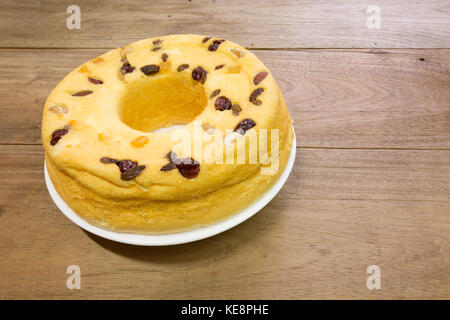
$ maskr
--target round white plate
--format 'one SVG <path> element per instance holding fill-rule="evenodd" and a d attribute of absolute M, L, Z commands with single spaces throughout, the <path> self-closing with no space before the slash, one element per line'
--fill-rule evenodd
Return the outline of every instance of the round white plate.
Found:
<path fill-rule="evenodd" d="M 191 242 L 213 236 L 229 229 L 243 222 L 258 212 L 275 197 L 285 183 L 292 169 L 295 160 L 296 152 L 295 130 L 293 140 L 290 156 L 287 165 L 277 181 L 264 195 L 250 206 L 240 212 L 233 215 L 223 221 L 204 227 L 197 228 L 187 231 L 168 234 L 154 235 L 149 235 L 125 233 L 109 231 L 90 224 L 75 213 L 65 202 L 57 192 L 48 174 L 47 168 L 44 161 L 44 171 L 46 184 L 49 192 L 53 200 L 62 213 L 78 226 L 98 236 L 111 240 L 123 243 L 146 246 L 160 246 L 180 244 Z"/>

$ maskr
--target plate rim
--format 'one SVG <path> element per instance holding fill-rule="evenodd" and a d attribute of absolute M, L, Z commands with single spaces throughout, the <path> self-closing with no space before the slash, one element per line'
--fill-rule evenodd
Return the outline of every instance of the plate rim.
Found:
<path fill-rule="evenodd" d="M 207 226 L 195 228 L 191 230 L 165 234 L 138 234 L 117 232 L 108 230 L 91 224 L 73 211 L 61 197 L 56 190 L 49 176 L 46 164 L 44 159 L 44 173 L 46 185 L 52 199 L 58 208 L 65 216 L 79 227 L 91 233 L 106 239 L 126 244 L 144 246 L 162 246 L 182 244 L 197 241 L 217 235 L 230 229 L 242 223 L 257 213 L 269 203 L 279 192 L 287 180 L 292 170 L 296 155 L 296 137 L 294 128 L 292 125 L 293 134 L 293 138 L 290 155 L 287 163 L 282 173 L 279 178 L 270 189 L 265 192 L 260 198 L 244 209 L 239 212 L 232 215 L 226 219 Z"/>

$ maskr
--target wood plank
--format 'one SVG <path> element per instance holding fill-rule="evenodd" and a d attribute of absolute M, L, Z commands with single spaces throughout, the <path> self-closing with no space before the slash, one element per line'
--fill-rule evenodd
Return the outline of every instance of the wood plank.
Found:
<path fill-rule="evenodd" d="M 43 178 L 43 153 L 41 145 L 31 146 L 0 146 L 4 166 L 0 176 L 0 298 L 146 298 L 153 299 L 242 298 L 265 299 L 336 298 L 450 298 L 450 208 L 449 203 L 450 151 L 361 150 L 299 149 L 293 172 L 280 194 L 264 209 L 248 221 L 218 236 L 191 244 L 156 248 L 136 247 L 114 243 L 83 232 L 60 213 L 48 195 Z M 82 274 L 82 290 L 67 290 L 65 286 L 67 265 L 79 264 Z M 381 290 L 367 290 L 366 285 L 366 267 L 373 264 L 380 266 L 382 274 Z"/>
<path fill-rule="evenodd" d="M 393 50 L 312 50 L 289 51 L 255 50 L 256 54 L 263 60 L 276 77 L 284 95 L 295 124 L 298 145 L 304 147 L 367 148 L 450 149 L 450 60 L 450 50 L 415 50 L 397 49 Z M 0 127 L 0 144 L 40 144 L 40 132 L 41 110 L 47 96 L 64 75 L 85 61 L 103 53 L 106 49 L 79 49 L 75 50 L 53 49 L 2 49 L 0 53 L 0 67 L 3 71 L 0 77 L 1 114 L 4 121 Z"/>
<path fill-rule="evenodd" d="M 429 1 L 407 0 L 395 1 L 379 0 L 374 3 L 361 0 L 341 1 L 310 0 L 306 1 L 287 0 L 283 1 L 263 0 L 257 2 L 236 0 L 228 1 L 204 0 L 169 0 L 151 1 L 141 0 L 130 3 L 117 0 L 104 0 L 96 1 L 82 0 L 75 2 L 81 8 L 81 30 L 70 30 L 66 28 L 67 8 L 72 2 L 52 0 L 27 1 L 3 0 L 0 15 L 0 47 L 76 47 L 89 48 L 106 47 L 113 48 L 148 37 L 179 33 L 209 34 L 231 40 L 250 48 L 444 48 L 450 45 L 450 18 L 448 1 L 442 0 Z M 381 9 L 381 22 L 380 29 L 369 29 L 366 22 L 370 15 L 366 12 L 369 4 L 376 4 Z"/>

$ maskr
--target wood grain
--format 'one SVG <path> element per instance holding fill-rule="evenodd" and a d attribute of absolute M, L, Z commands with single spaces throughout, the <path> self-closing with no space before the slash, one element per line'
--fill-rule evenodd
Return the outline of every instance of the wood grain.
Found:
<path fill-rule="evenodd" d="M 289 109 L 294 120 L 297 133 L 297 145 L 304 147 L 443 149 L 450 149 L 450 57 L 450 50 L 409 50 L 405 49 L 390 50 L 304 50 L 296 51 L 254 50 L 274 74 L 283 92 Z M 103 53 L 106 49 L 32 49 L 28 50 L 4 49 L 0 51 L 0 69 L 4 70 L 0 78 L 0 111 L 4 120 L 0 128 L 0 144 L 40 144 L 40 126 L 42 107 L 48 94 L 65 75 L 83 62 Z"/>
<path fill-rule="evenodd" d="M 0 146 L 0 151 L 7 166 L 0 173 L 0 298 L 147 298 L 151 299 L 214 298 L 267 298 L 450 298 L 449 258 L 450 242 L 450 151 L 299 149 L 293 173 L 280 194 L 264 209 L 250 220 L 223 234 L 195 243 L 170 247 L 146 248 L 118 244 L 83 232 L 60 213 L 48 195 L 43 178 L 43 153 L 41 146 Z M 67 265 L 79 264 L 82 274 L 82 289 L 70 291 L 65 286 Z M 366 267 L 373 264 L 379 265 L 382 271 L 382 289 L 371 291 L 366 288 Z"/>
<path fill-rule="evenodd" d="M 0 153 L 3 159 L 0 174 L 0 298 L 51 299 L 121 298 L 126 299 L 294 299 L 327 298 L 390 299 L 395 298 L 450 299 L 450 7 L 448 1 L 378 0 L 374 3 L 360 0 L 340 1 L 311 0 L 249 1 L 235 0 L 81 1 L 55 0 L 25 1 L 3 0 L 0 15 Z M 206 34 L 234 41 L 254 50 L 276 77 L 295 123 L 298 149 L 295 165 L 287 184 L 273 201 L 250 220 L 220 235 L 190 244 L 158 248 L 129 246 L 112 242 L 84 232 L 67 219 L 54 205 L 46 189 L 43 174 L 43 151 L 40 142 L 41 109 L 48 94 L 65 75 L 80 64 L 113 48 L 144 38 L 176 33 Z M 82 290 L 66 290 L 66 267 L 73 264 L 80 265 L 82 274 Z M 73 3 L 81 7 L 81 30 L 66 29 L 66 8 Z M 381 268 L 381 290 L 368 290 L 366 268 L 373 263 Z M 368 29 L 366 9 L 372 3 L 381 9 L 381 29 Z"/>
<path fill-rule="evenodd" d="M 134 1 L 104 0 L 96 1 L 82 0 L 77 2 L 52 0 L 28 1 L 3 0 L 0 15 L 0 47 L 41 47 L 90 48 L 105 47 L 114 48 L 139 39 L 169 34 L 184 33 L 206 34 L 231 40 L 251 48 L 444 48 L 450 45 L 450 8 L 446 0 L 425 1 L 411 0 L 392 1 L 380 0 L 369 2 L 361 0 L 339 1 L 312 0 L 308 1 L 285 0 L 275 2 L 271 0 L 248 1 L 236 0 L 186 0 Z M 66 29 L 66 7 L 76 3 L 81 8 L 81 30 Z M 381 13 L 381 29 L 368 29 L 366 22 L 370 14 L 365 11 L 371 3 L 379 6 Z"/>

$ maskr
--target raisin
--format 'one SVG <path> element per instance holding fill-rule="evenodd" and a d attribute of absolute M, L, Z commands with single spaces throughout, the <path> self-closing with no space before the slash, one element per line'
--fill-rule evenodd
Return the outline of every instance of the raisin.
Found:
<path fill-rule="evenodd" d="M 207 74 L 207 71 L 202 68 L 203 67 L 199 66 L 193 70 L 192 73 L 192 78 L 197 81 L 198 81 L 203 84 L 205 83 Z"/>
<path fill-rule="evenodd" d="M 221 43 L 222 43 L 226 40 L 220 39 L 222 40 L 214 40 L 213 42 L 208 48 L 209 51 L 216 51 Z"/>
<path fill-rule="evenodd" d="M 145 165 L 138 165 L 138 163 L 130 160 L 128 159 L 121 160 L 119 161 L 115 159 L 107 157 L 103 157 L 99 160 L 103 163 L 108 164 L 113 163 L 117 165 L 118 166 L 121 173 L 121 179 L 125 181 L 128 181 L 133 179 L 139 175 L 146 167 Z"/>
<path fill-rule="evenodd" d="M 188 68 L 189 68 L 189 64 L 183 64 L 179 66 L 178 65 L 177 71 L 180 72 Z"/>
<path fill-rule="evenodd" d="M 265 79 L 268 74 L 268 72 L 262 71 L 255 75 L 255 76 L 253 80 L 254 85 L 258 85 L 259 83 Z"/>
<path fill-rule="evenodd" d="M 166 62 L 168 58 L 168 55 L 165 53 L 163 53 L 161 57 L 164 63 L 165 62 Z"/>
<path fill-rule="evenodd" d="M 152 65 L 147 65 L 140 68 L 140 69 L 146 76 L 155 74 L 159 72 L 160 68 L 158 65 L 150 64 Z"/>
<path fill-rule="evenodd" d="M 249 101 L 256 105 L 260 105 L 262 102 L 256 98 L 265 90 L 262 88 L 256 88 L 251 94 L 249 98 Z"/>
<path fill-rule="evenodd" d="M 89 90 L 83 90 L 85 91 L 80 91 L 76 93 L 72 94 L 72 96 L 74 96 L 81 97 L 86 96 L 93 93 L 93 91 Z"/>
<path fill-rule="evenodd" d="M 118 160 L 111 158 L 107 157 L 103 157 L 99 160 L 103 163 L 108 164 L 112 163 L 116 164 L 118 161 Z"/>
<path fill-rule="evenodd" d="M 204 43 L 211 39 L 213 37 L 205 37 L 204 39 L 203 37 L 202 43 Z"/>
<path fill-rule="evenodd" d="M 169 171 L 175 169 L 176 169 L 176 164 L 172 162 L 169 162 L 169 163 L 163 166 L 160 170 L 163 171 Z"/>
<path fill-rule="evenodd" d="M 160 49 L 162 48 L 158 46 L 159 47 L 155 47 L 150 51 L 153 51 L 154 52 L 159 50 Z"/>
<path fill-rule="evenodd" d="M 155 45 L 158 45 L 162 43 L 162 40 L 160 39 L 155 39 L 155 41 L 154 39 L 152 43 Z"/>
<path fill-rule="evenodd" d="M 68 133 L 68 128 L 64 128 L 62 129 L 58 129 L 53 132 L 51 136 L 51 140 L 50 143 L 51 145 L 55 145 L 62 137 Z"/>
<path fill-rule="evenodd" d="M 129 63 L 124 63 L 121 68 L 120 70 L 121 74 L 126 75 L 124 74 L 131 73 L 135 70 L 135 67 L 130 65 Z"/>
<path fill-rule="evenodd" d="M 125 181 L 128 181 L 133 179 L 139 175 L 146 167 L 145 165 L 141 165 L 137 166 L 127 170 L 126 171 L 121 173 L 121 179 Z"/>
<path fill-rule="evenodd" d="M 218 70 L 224 67 L 226 65 L 223 64 L 221 65 L 219 65 L 215 67 L 215 70 Z"/>
<path fill-rule="evenodd" d="M 231 102 L 227 97 L 223 96 L 219 97 L 218 97 L 215 102 L 215 109 L 221 111 L 229 110 L 231 107 Z"/>
<path fill-rule="evenodd" d="M 210 96 L 210 99 L 218 95 L 221 91 L 220 89 L 217 89 L 213 91 Z"/>
<path fill-rule="evenodd" d="M 102 80 L 89 77 L 88 76 L 88 81 L 94 84 L 103 84 L 103 81 Z"/>
<path fill-rule="evenodd" d="M 237 114 L 238 116 L 241 110 L 242 112 L 242 110 L 239 104 L 233 104 L 231 107 L 231 108 L 233 115 L 237 116 Z"/>
<path fill-rule="evenodd" d="M 122 173 L 130 169 L 137 167 L 138 163 L 127 159 L 116 162 L 116 164 L 119 168 L 120 172 Z"/>
<path fill-rule="evenodd" d="M 257 124 L 251 119 L 245 119 L 240 122 L 239 123 L 234 130 L 234 132 L 241 133 L 239 134 L 245 135 L 246 131 L 247 131 L 255 126 Z"/>

